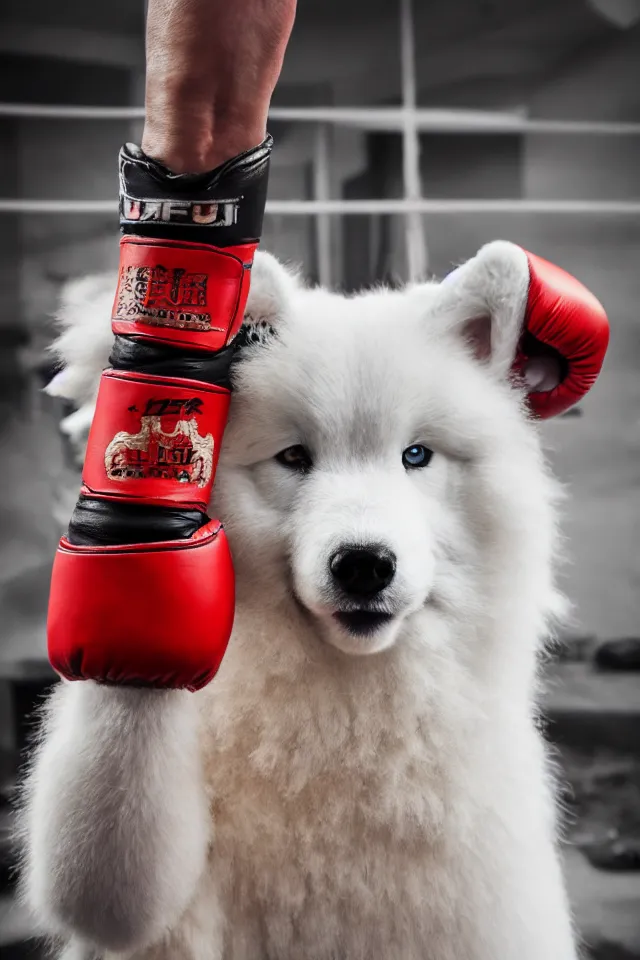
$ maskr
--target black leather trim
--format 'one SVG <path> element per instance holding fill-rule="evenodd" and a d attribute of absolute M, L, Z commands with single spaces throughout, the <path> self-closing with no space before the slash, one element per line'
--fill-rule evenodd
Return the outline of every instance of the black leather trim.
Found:
<path fill-rule="evenodd" d="M 261 144 L 227 161 L 212 171 L 202 174 L 174 174 L 160 163 L 148 157 L 135 144 L 127 143 L 121 148 L 119 161 L 121 210 L 121 229 L 125 233 L 139 236 L 209 243 L 221 247 L 258 241 L 261 237 L 268 182 L 269 164 L 274 139 L 268 135 Z M 223 222 L 216 224 L 193 222 L 192 204 L 219 204 Z M 131 217 L 128 208 L 130 201 L 140 201 L 141 207 L 136 212 L 136 218 Z M 167 202 L 166 209 L 159 210 L 159 201 Z M 171 201 L 176 203 L 176 209 L 171 213 Z M 226 207 L 228 211 L 228 219 L 223 215 Z"/>
<path fill-rule="evenodd" d="M 189 352 L 155 342 L 122 335 L 116 335 L 109 362 L 112 369 L 163 376 L 188 378 L 231 390 L 230 369 L 232 360 L 236 349 L 235 342 L 214 353 L 195 351 Z"/>
<path fill-rule="evenodd" d="M 187 539 L 208 522 L 210 517 L 198 510 L 141 505 L 129 502 L 116 502 L 80 495 L 70 521 L 67 538 L 71 544 L 79 546 L 111 546 Z"/>

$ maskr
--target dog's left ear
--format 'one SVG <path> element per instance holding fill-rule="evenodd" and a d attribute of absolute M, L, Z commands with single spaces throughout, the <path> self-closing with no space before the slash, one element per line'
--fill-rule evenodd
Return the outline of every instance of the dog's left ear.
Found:
<path fill-rule="evenodd" d="M 242 327 L 238 336 L 238 346 L 265 343 L 276 335 L 279 326 L 288 316 L 296 289 L 301 285 L 297 274 L 266 252 L 258 251 L 255 256 L 252 268 L 251 284 Z"/>
<path fill-rule="evenodd" d="M 506 241 L 496 241 L 483 246 L 478 254 L 448 275 L 440 285 L 434 306 L 447 326 L 466 341 L 476 355 L 498 379 L 507 377 L 512 369 L 523 332 L 529 292 L 530 278 L 527 254 L 519 247 Z M 530 386 L 539 388 L 543 380 L 552 380 L 541 389 L 548 389 L 558 383 L 559 373 L 557 369 L 534 371 L 535 383 L 531 381 Z"/>
<path fill-rule="evenodd" d="M 441 329 L 453 329 L 485 364 L 491 373 L 503 379 L 516 370 L 525 386 L 530 409 L 539 419 L 561 414 L 583 398 L 596 381 L 604 361 L 609 339 L 609 323 L 603 306 L 583 284 L 561 268 L 508 242 L 498 241 L 484 246 L 476 256 L 451 274 L 430 293 L 430 314 Z"/>

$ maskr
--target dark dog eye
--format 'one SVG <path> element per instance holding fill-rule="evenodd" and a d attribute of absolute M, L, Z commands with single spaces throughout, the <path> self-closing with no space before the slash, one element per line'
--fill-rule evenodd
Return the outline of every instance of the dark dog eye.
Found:
<path fill-rule="evenodd" d="M 312 464 L 311 456 L 304 446 L 298 444 L 286 448 L 276 455 L 275 459 L 281 464 L 292 470 L 300 472 L 306 472 L 311 468 Z"/>
<path fill-rule="evenodd" d="M 404 449 L 402 457 L 403 465 L 408 469 L 412 469 L 426 467 L 429 463 L 433 455 L 433 451 L 421 444 L 417 444 Z"/>

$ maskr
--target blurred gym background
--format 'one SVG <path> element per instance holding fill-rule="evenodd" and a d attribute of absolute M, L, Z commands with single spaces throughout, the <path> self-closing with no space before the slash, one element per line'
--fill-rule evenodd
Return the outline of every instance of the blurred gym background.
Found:
<path fill-rule="evenodd" d="M 577 410 L 543 427 L 556 473 L 568 484 L 565 528 L 570 564 L 563 576 L 576 618 L 547 667 L 551 684 L 545 705 L 547 734 L 560 750 L 568 812 L 567 874 L 580 928 L 597 960 L 640 959 L 640 541 L 640 0 L 300 0 L 297 21 L 273 105 L 270 129 L 276 139 L 263 247 L 300 264 L 310 280 L 346 289 L 446 272 L 491 238 L 509 238 L 575 273 L 603 301 L 612 322 L 612 342 L 600 383 Z M 2 476 L 0 517 L 0 947 L 3 960 L 38 955 L 34 928 L 15 903 L 9 804 L 34 705 L 53 680 L 46 663 L 44 630 L 49 571 L 55 545 L 76 496 L 78 475 L 70 446 L 58 425 L 68 411 L 40 391 L 52 371 L 46 348 L 53 334 L 52 318 L 62 287 L 87 273 L 114 270 L 117 263 L 117 151 L 123 140 L 140 140 L 144 83 L 144 1 L 122 0 L 93 4 L 77 0 L 1 0 L 0 5 L 0 421 Z"/>

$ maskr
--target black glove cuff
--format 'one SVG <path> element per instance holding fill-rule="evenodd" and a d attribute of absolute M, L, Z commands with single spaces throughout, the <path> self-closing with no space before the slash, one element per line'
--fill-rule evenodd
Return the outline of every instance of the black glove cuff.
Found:
<path fill-rule="evenodd" d="M 80 495 L 70 521 L 67 536 L 70 543 L 80 546 L 103 546 L 170 541 L 189 538 L 210 520 L 202 511 L 177 507 L 163 507 L 126 502 L 116 502 Z"/>
<path fill-rule="evenodd" d="M 109 364 L 113 369 L 164 376 L 187 378 L 222 387 L 231 391 L 230 367 L 236 350 L 235 342 L 213 354 L 200 351 L 189 352 L 156 342 L 116 335 L 109 360 Z"/>
<path fill-rule="evenodd" d="M 120 192 L 120 224 L 123 232 L 140 236 L 208 243 L 220 247 L 258 241 L 261 236 L 267 189 L 269 164 L 273 143 L 272 137 L 268 135 L 261 144 L 227 161 L 212 171 L 201 174 L 174 174 L 160 163 L 148 157 L 135 144 L 127 143 L 121 148 L 119 162 Z"/>

